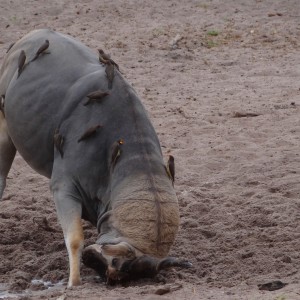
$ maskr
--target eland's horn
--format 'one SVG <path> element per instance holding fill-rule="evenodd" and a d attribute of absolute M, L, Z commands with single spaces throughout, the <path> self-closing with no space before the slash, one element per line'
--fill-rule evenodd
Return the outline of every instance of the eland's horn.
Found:
<path fill-rule="evenodd" d="M 180 260 L 172 257 L 168 257 L 161 260 L 150 256 L 145 255 L 140 257 L 139 257 L 132 261 L 125 262 L 122 267 L 121 272 L 129 273 L 131 278 L 142 278 L 149 277 L 147 278 L 155 277 L 159 271 L 173 267 L 187 268 L 191 268 L 192 264 L 186 260 Z"/>
<path fill-rule="evenodd" d="M 131 261 L 128 261 L 124 263 L 121 269 L 121 272 L 124 272 L 130 274 L 130 278 L 132 279 L 137 278 L 149 278 L 154 277 L 157 273 L 157 266 L 158 260 L 150 256 L 144 255 L 142 256 L 137 258 Z"/>
<path fill-rule="evenodd" d="M 166 258 L 165 258 L 160 261 L 159 262 L 157 266 L 157 270 L 158 272 L 161 270 L 167 269 L 172 267 L 187 268 L 191 268 L 193 264 L 186 260 L 182 260 L 172 257 L 168 257 Z"/>

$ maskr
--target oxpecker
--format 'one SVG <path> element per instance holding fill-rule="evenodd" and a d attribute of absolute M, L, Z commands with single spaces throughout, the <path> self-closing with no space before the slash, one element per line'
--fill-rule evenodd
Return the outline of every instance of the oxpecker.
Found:
<path fill-rule="evenodd" d="M 46 39 L 45 41 L 40 47 L 36 53 L 34 59 L 33 57 L 32 61 L 36 60 L 39 56 L 41 54 L 46 51 L 49 47 L 49 40 Z"/>
<path fill-rule="evenodd" d="M 18 75 L 17 77 L 18 79 L 23 70 L 25 64 L 26 58 L 25 51 L 23 50 L 21 50 L 18 60 Z"/>
<path fill-rule="evenodd" d="M 84 106 L 86 106 L 92 102 L 92 101 L 95 102 L 99 102 L 103 100 L 108 94 L 109 96 L 109 92 L 104 91 L 100 90 L 97 91 L 93 92 L 92 92 L 87 95 L 88 100 L 84 103 Z"/>
<path fill-rule="evenodd" d="M 166 169 L 168 174 L 168 175 L 172 181 L 173 186 L 174 185 L 175 177 L 175 166 L 174 157 L 171 155 L 169 155 L 169 157 Z"/>
<path fill-rule="evenodd" d="M 54 139 L 54 144 L 56 148 L 60 154 L 63 159 L 63 153 L 64 155 L 63 151 L 64 137 L 59 133 L 59 129 L 57 128 L 55 131 L 53 139 Z"/>
<path fill-rule="evenodd" d="M 115 61 L 111 59 L 110 55 L 105 53 L 102 49 L 98 49 L 99 55 L 99 61 L 104 64 L 107 64 L 109 60 L 119 71 L 119 67 L 118 65 Z"/>
<path fill-rule="evenodd" d="M 97 125 L 92 127 L 91 127 L 87 129 L 85 133 L 78 139 L 78 143 L 90 137 L 95 134 L 100 127 L 102 127 L 102 125 Z"/>
<path fill-rule="evenodd" d="M 112 61 L 108 61 L 106 66 L 105 71 L 108 81 L 108 89 L 112 89 L 112 85 L 115 74 L 114 76 L 114 65 L 110 62 Z"/>
<path fill-rule="evenodd" d="M 125 144 L 123 139 L 119 139 L 118 141 L 114 142 L 111 148 L 111 164 L 112 168 L 114 168 L 121 154 L 121 145 Z"/>

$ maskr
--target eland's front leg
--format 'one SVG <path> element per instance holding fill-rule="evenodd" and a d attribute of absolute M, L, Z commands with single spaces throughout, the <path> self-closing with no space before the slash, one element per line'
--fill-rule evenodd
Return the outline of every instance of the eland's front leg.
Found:
<path fill-rule="evenodd" d="M 80 271 L 80 265 L 81 257 L 84 241 L 81 216 L 82 211 L 82 207 L 80 201 L 73 197 L 71 193 L 66 191 L 66 188 L 63 184 L 58 188 L 51 187 L 53 192 L 58 217 L 63 230 L 64 237 L 66 246 L 68 251 L 69 261 L 69 278 L 68 287 L 79 285 L 81 284 Z"/>
<path fill-rule="evenodd" d="M 6 179 L 10 169 L 16 153 L 16 149 L 12 142 L 7 130 L 6 120 L 5 119 L 2 112 L 0 112 L 0 200 L 1 200 L 6 184 Z"/>

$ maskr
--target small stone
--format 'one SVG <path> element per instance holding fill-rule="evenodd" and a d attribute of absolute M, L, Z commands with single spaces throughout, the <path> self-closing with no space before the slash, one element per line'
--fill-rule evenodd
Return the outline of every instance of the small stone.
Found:
<path fill-rule="evenodd" d="M 155 291 L 155 294 L 159 295 L 163 295 L 170 292 L 170 287 L 162 287 L 164 288 L 160 288 Z"/>
<path fill-rule="evenodd" d="M 282 262 L 287 263 L 291 263 L 292 261 L 291 257 L 287 256 L 285 256 L 282 258 Z"/>

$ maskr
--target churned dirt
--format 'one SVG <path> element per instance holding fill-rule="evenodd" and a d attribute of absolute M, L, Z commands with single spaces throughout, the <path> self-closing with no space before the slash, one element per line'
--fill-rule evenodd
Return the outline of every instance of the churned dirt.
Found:
<path fill-rule="evenodd" d="M 120 66 L 122 72 L 139 94 L 157 131 L 165 158 L 171 153 L 176 159 L 176 190 L 180 207 L 181 227 L 170 255 L 191 260 L 194 268 L 187 270 L 171 270 L 165 274 L 166 284 L 145 280 L 132 282 L 127 286 L 106 286 L 93 271 L 82 266 L 83 286 L 66 289 L 68 274 L 68 260 L 61 229 L 57 221 L 54 204 L 48 186 L 48 181 L 30 169 L 20 156 L 16 157 L 10 172 L 5 193 L 0 205 L 0 298 L 35 299 L 101 299 L 105 300 L 128 299 L 300 299 L 300 70 L 300 0 L 205 0 L 164 0 L 157 1 L 123 0 L 51 0 L 1 0 L 0 5 L 0 61 L 9 45 L 35 28 L 50 28 L 71 35 L 91 47 L 97 54 L 97 48 L 104 48 Z M 259 290 L 258 285 L 274 281 L 279 280 L 288 284 L 281 289 L 274 291 Z M 84 223 L 86 245 L 93 243 L 98 233 L 88 223 Z"/>

